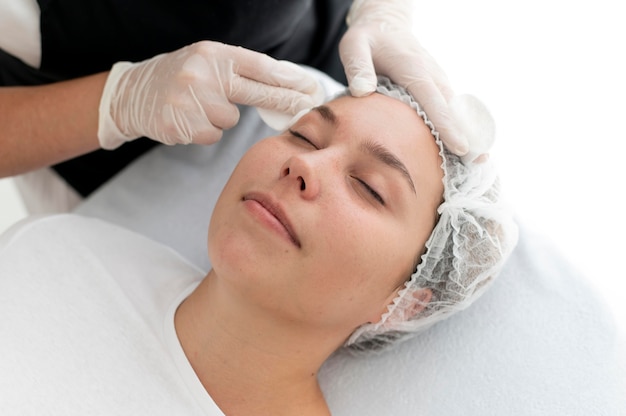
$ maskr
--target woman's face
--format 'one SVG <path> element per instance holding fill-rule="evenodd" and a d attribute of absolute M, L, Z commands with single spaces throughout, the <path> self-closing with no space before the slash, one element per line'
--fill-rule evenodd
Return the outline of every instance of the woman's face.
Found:
<path fill-rule="evenodd" d="M 442 199 L 443 185 L 439 149 L 428 129 L 414 110 L 396 100 L 377 93 L 364 98 L 342 97 L 307 113 L 288 132 L 261 140 L 246 153 L 232 174 L 215 207 L 209 230 L 209 255 L 216 275 L 246 300 L 278 316 L 298 323 L 349 331 L 366 322 L 377 322 L 410 274 L 436 221 L 436 209 Z"/>

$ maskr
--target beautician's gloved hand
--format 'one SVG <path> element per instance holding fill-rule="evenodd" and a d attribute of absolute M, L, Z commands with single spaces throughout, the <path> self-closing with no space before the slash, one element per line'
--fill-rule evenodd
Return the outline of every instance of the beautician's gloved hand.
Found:
<path fill-rule="evenodd" d="M 445 73 L 420 44 L 412 33 L 413 0 L 354 0 L 347 17 L 348 29 L 340 43 L 340 54 L 352 96 L 364 96 L 376 91 L 376 73 L 389 77 L 393 82 L 406 88 L 422 106 L 440 134 L 440 138 L 449 150 L 461 156 L 469 151 L 467 139 L 452 117 L 447 103 L 454 95 Z"/>
<path fill-rule="evenodd" d="M 240 115 L 235 103 L 255 106 L 292 114 L 315 105 L 312 95 L 318 88 L 315 78 L 297 65 L 282 61 L 278 61 L 266 55 L 242 48 L 209 41 L 202 41 L 170 53 L 162 54 L 138 63 L 121 62 L 114 65 L 107 79 L 100 103 L 98 136 L 102 149 L 113 149 L 128 141 L 145 136 L 169 145 L 195 143 L 210 144 L 221 139 L 223 129 L 232 128 L 238 121 Z"/>

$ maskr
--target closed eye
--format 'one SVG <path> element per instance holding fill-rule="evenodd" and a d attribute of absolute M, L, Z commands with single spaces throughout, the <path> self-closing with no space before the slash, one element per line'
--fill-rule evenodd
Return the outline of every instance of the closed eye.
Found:
<path fill-rule="evenodd" d="M 385 202 L 378 192 L 375 191 L 368 183 L 357 177 L 353 177 L 377 202 L 384 206 Z"/>
<path fill-rule="evenodd" d="M 359 186 L 361 186 L 367 193 L 370 196 L 378 203 L 385 206 L 385 202 L 381 195 L 365 181 L 357 177 L 351 177 L 358 182 Z M 310 140 L 305 136 L 295 130 L 289 129 L 288 132 L 294 137 L 305 142 L 314 148 L 319 150 L 319 148 Z"/>
<path fill-rule="evenodd" d="M 308 138 L 296 131 L 289 129 L 289 133 L 293 136 L 304 141 L 309 144 L 316 149 L 318 149 L 318 147 L 311 141 Z"/>

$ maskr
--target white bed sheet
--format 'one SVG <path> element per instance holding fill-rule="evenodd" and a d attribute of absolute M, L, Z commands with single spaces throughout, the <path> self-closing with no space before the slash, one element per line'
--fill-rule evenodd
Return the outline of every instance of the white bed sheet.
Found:
<path fill-rule="evenodd" d="M 330 359 L 320 374 L 320 380 L 334 415 L 438 415 L 569 415 L 626 415 L 626 370 L 623 334 L 618 333 L 612 317 L 583 277 L 567 263 L 554 247 L 520 220 L 520 242 L 499 278 L 485 295 L 465 311 L 439 324 L 417 337 L 381 355 L 357 358 L 340 353 Z M 136 231 L 174 248 L 196 265 L 208 270 L 210 266 L 206 251 L 206 237 L 213 204 L 240 156 L 252 142 L 275 132 L 263 124 L 254 109 L 242 108 L 241 122 L 213 146 L 159 146 L 136 161 L 78 207 L 75 212 L 104 219 Z"/>

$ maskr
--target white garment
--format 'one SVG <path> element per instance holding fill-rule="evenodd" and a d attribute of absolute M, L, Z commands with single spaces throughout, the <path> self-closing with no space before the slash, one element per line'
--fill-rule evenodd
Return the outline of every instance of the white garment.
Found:
<path fill-rule="evenodd" d="M 14 177 L 14 182 L 20 194 L 23 203 L 29 215 L 65 213 L 70 212 L 80 204 L 83 200 L 82 196 L 65 182 L 55 171 L 47 167 L 22 174 Z"/>
<path fill-rule="evenodd" d="M 35 68 L 39 68 L 41 61 L 41 35 L 39 26 L 40 10 L 39 6 L 36 0 L 2 0 L 0 3 L 0 48 L 20 59 L 27 64 Z"/>
<path fill-rule="evenodd" d="M 0 415 L 223 415 L 198 380 L 179 343 L 174 328 L 174 313 L 179 304 L 197 285 L 205 275 L 169 248 L 121 228 L 95 219 L 68 214 L 41 218 L 32 217 L 16 225 L 0 237 L 0 378 Z"/>

